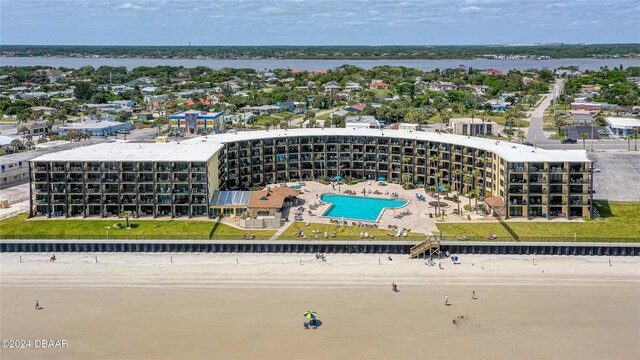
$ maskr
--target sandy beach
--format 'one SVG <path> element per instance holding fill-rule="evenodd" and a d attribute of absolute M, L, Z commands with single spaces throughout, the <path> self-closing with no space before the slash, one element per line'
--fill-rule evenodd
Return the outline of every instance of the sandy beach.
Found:
<path fill-rule="evenodd" d="M 324 263 L 311 254 L 57 254 L 58 262 L 48 262 L 49 254 L 4 254 L 0 254 L 0 335 L 1 339 L 50 340 L 68 340 L 68 348 L 0 349 L 1 359 L 301 359 L 479 359 L 640 359 L 640 258 L 606 257 L 515 256 L 463 255 L 459 266 L 442 259 L 443 270 L 400 256 L 328 254 Z M 318 311 L 322 325 L 317 329 L 304 330 L 302 313 L 308 310 Z M 399 284 L 399 293 L 391 292 L 391 281 Z M 34 299 L 39 299 L 43 310 L 34 310 Z M 446 295 L 452 306 L 443 305 Z M 474 290 L 478 299 L 470 299 Z"/>

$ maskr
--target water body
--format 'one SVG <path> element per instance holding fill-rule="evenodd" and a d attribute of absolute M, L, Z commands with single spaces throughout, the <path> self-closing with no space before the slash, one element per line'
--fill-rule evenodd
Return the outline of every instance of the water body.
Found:
<path fill-rule="evenodd" d="M 229 67 L 234 68 L 252 68 L 257 70 L 274 69 L 326 70 L 346 64 L 354 65 L 366 69 L 381 65 L 400 66 L 428 71 L 439 69 L 454 68 L 460 65 L 481 69 L 497 69 L 505 72 L 513 69 L 520 70 L 549 68 L 553 69 L 563 66 L 577 66 L 582 70 L 596 70 L 603 66 L 613 67 L 624 66 L 640 66 L 640 59 L 562 59 L 540 60 L 500 60 L 484 59 L 462 60 L 457 59 L 449 60 L 306 60 L 288 59 L 278 60 L 274 59 L 252 60 L 230 60 L 218 59 L 212 60 L 174 59 L 101 58 L 60 58 L 38 57 L 0 57 L 0 66 L 45 66 L 75 68 L 89 65 L 94 67 L 105 66 L 123 66 L 129 69 L 142 66 L 150 67 L 163 65 L 174 66 L 183 66 L 189 68 L 200 66 L 215 68 Z"/>

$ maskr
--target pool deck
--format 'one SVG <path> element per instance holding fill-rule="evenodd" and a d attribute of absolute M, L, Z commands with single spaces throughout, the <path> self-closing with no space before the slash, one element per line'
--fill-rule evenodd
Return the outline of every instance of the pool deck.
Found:
<path fill-rule="evenodd" d="M 326 203 L 309 212 L 309 204 L 320 204 L 319 196 L 325 193 L 330 193 L 344 195 L 344 190 L 351 190 L 356 191 L 357 196 L 363 196 L 362 191 L 364 189 L 373 191 L 365 197 L 384 198 L 391 198 L 390 194 L 394 192 L 398 194 L 400 199 L 408 200 L 408 204 L 400 208 L 394 209 L 384 209 L 378 221 L 361 221 L 365 223 L 378 223 L 378 229 L 388 230 L 390 225 L 396 225 L 400 228 L 410 228 L 412 232 L 427 234 L 438 231 L 434 219 L 430 219 L 428 213 L 434 211 L 427 206 L 426 202 L 418 201 L 414 194 L 418 193 L 426 196 L 428 202 L 431 198 L 423 189 L 405 190 L 398 184 L 389 184 L 385 186 L 379 186 L 377 182 L 364 182 L 354 185 L 341 185 L 334 188 L 330 185 L 324 185 L 320 183 L 307 181 L 299 198 L 301 202 L 300 206 L 306 207 L 302 217 L 302 222 L 321 223 L 330 223 L 331 218 L 321 216 L 331 204 Z M 283 215 L 293 221 L 295 217 L 296 207 L 292 209 L 286 209 Z M 412 214 L 399 219 L 393 217 L 399 213 L 409 210 Z M 376 189 L 382 192 L 382 196 L 373 194 Z M 348 220 L 350 226 L 359 220 Z"/>

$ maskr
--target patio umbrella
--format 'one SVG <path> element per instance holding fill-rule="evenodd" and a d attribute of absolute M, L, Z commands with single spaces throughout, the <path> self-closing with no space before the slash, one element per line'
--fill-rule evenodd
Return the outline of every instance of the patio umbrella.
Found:
<path fill-rule="evenodd" d="M 317 315 L 319 315 L 315 312 L 310 310 L 306 312 L 302 315 L 306 318 L 313 319 L 317 318 Z"/>
<path fill-rule="evenodd" d="M 387 179 L 384 177 L 380 177 L 376 180 L 380 181 L 384 181 Z"/>
<path fill-rule="evenodd" d="M 440 187 L 439 185 L 437 189 L 440 191 L 444 191 L 445 189 L 445 187 L 441 185 Z"/>
<path fill-rule="evenodd" d="M 337 175 L 337 177 L 336 175 L 334 179 L 336 180 L 340 180 L 343 178 L 341 176 Z"/>

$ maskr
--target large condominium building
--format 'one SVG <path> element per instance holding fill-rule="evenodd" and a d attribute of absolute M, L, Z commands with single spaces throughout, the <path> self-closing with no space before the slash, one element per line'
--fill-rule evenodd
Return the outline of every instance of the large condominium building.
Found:
<path fill-rule="evenodd" d="M 62 217 L 101 217 L 118 216 L 129 210 L 135 216 L 148 216 L 152 217 L 207 216 L 209 196 L 219 185 L 216 153 L 223 146 L 218 144 L 142 143 L 117 142 L 100 144 L 44 155 L 31 161 L 31 210 L 33 216 Z"/>
<path fill-rule="evenodd" d="M 336 177 L 370 180 L 384 179 L 388 181 L 402 183 L 409 182 L 419 186 L 448 185 L 451 190 L 465 194 L 476 188 L 481 197 L 500 197 L 504 215 L 508 217 L 589 217 L 591 212 L 591 163 L 583 150 L 544 150 L 502 141 L 436 133 L 369 129 L 332 129 L 301 129 L 231 133 L 195 138 L 178 143 L 156 144 L 106 144 L 44 156 L 31 161 L 34 215 L 45 214 L 64 216 L 116 215 L 124 211 L 136 211 L 139 216 L 183 215 L 188 216 L 207 215 L 208 197 L 216 190 L 242 190 L 256 186 L 297 180 L 332 179 Z"/>

